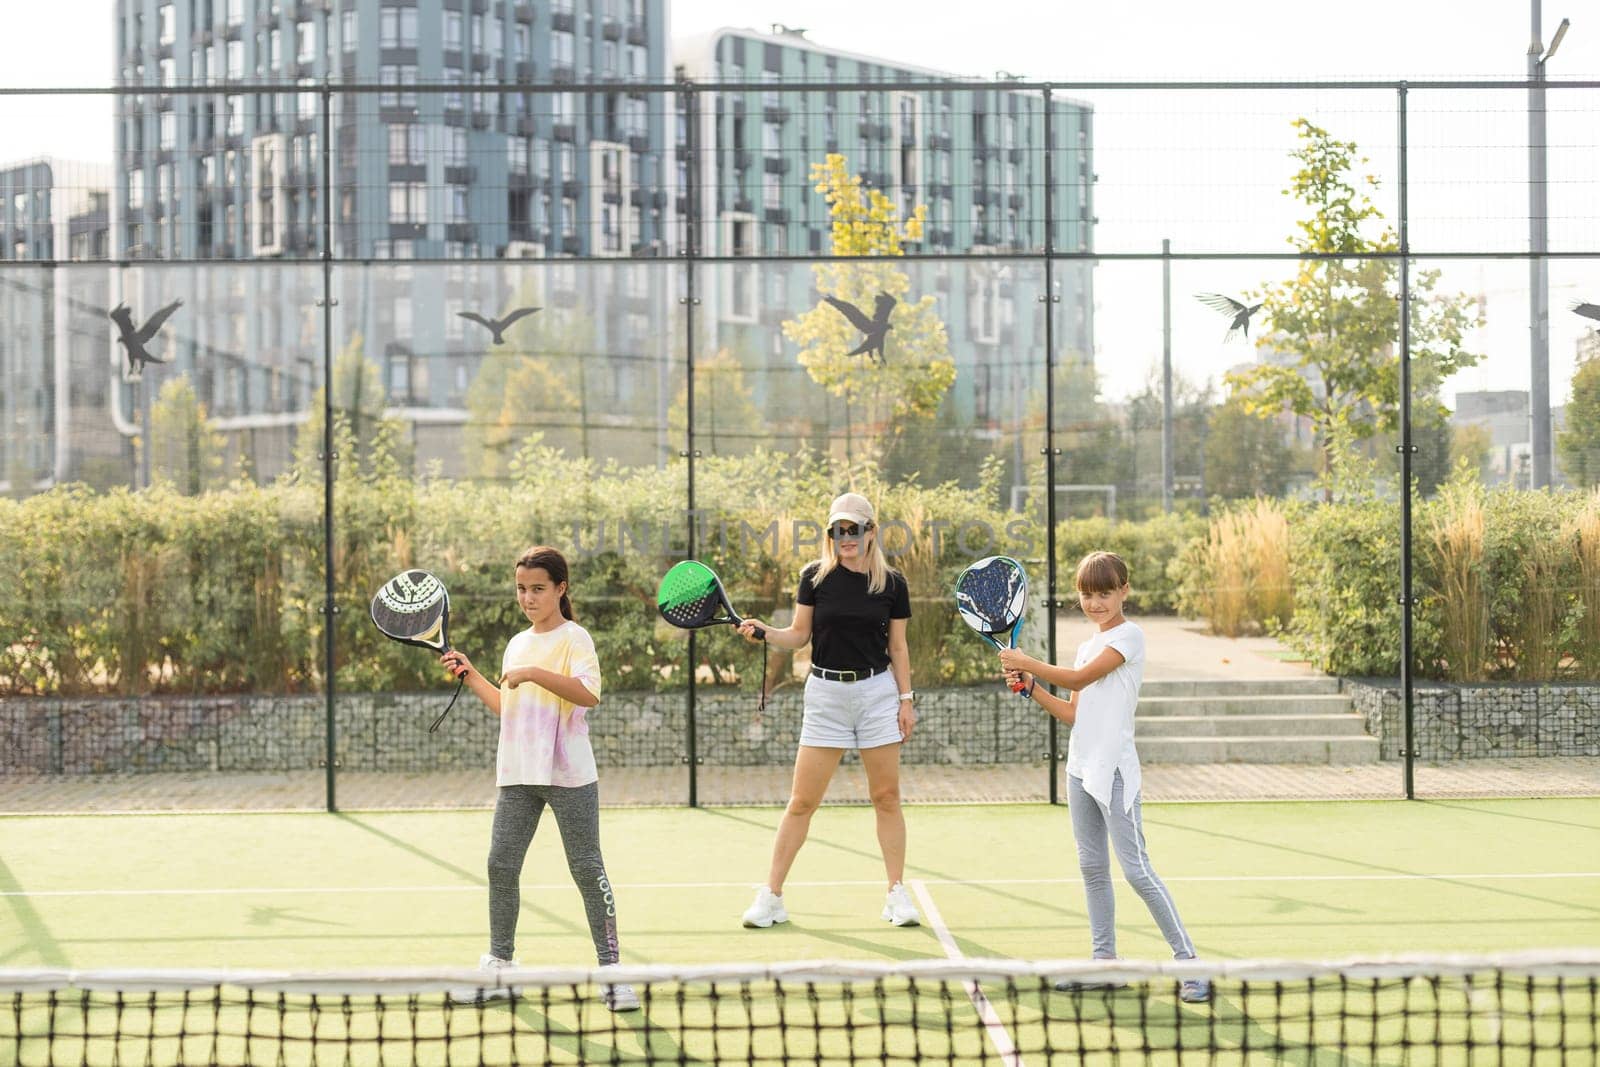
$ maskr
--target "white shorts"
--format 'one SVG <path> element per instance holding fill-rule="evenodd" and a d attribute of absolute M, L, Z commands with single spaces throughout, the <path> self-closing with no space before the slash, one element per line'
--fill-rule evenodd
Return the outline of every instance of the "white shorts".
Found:
<path fill-rule="evenodd" d="M 810 675 L 805 683 L 803 720 L 799 743 L 803 746 L 830 748 L 867 749 L 898 743 L 903 740 L 898 723 L 899 692 L 892 671 L 886 670 L 861 681 L 847 682 Z"/>

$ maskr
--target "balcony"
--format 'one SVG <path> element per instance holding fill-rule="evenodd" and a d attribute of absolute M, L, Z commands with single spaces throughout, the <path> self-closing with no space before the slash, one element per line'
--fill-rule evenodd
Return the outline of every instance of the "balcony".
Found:
<path fill-rule="evenodd" d="M 569 199 L 578 199 L 582 194 L 584 190 L 584 183 L 575 177 L 562 179 L 561 188 L 563 196 Z"/>
<path fill-rule="evenodd" d="M 928 137 L 928 144 L 931 149 L 945 151 L 951 150 L 952 144 L 952 139 L 950 134 L 945 132 L 935 132 Z"/>
<path fill-rule="evenodd" d="M 764 160 L 764 172 L 770 174 L 783 175 L 789 173 L 791 166 L 791 160 L 785 157 L 767 156 Z"/>
<path fill-rule="evenodd" d="M 447 165 L 444 169 L 445 182 L 457 184 L 473 184 L 477 179 L 477 171 L 475 167 L 468 165 Z"/>
<path fill-rule="evenodd" d="M 531 23 L 535 21 L 534 4 L 529 0 L 515 0 L 513 7 L 513 16 L 516 21 Z"/>
<path fill-rule="evenodd" d="M 471 58 L 471 66 L 473 70 L 482 72 L 490 70 L 492 59 L 486 52 L 479 51 L 474 53 Z"/>
<path fill-rule="evenodd" d="M 645 26 L 635 23 L 627 25 L 626 34 L 626 39 L 629 44 L 644 47 L 647 43 L 647 34 Z"/>
<path fill-rule="evenodd" d="M 753 212 L 754 208 L 752 200 L 747 196 L 740 195 L 734 198 L 732 204 L 732 210 L 736 212 L 748 214 Z"/>
<path fill-rule="evenodd" d="M 484 111 L 476 111 L 472 114 L 471 123 L 474 128 L 484 130 L 490 128 L 494 116 L 488 112 Z"/>
<path fill-rule="evenodd" d="M 205 47 L 212 43 L 213 37 L 212 31 L 208 28 L 202 28 L 194 31 L 191 38 L 192 44 L 196 47 Z"/>
<path fill-rule="evenodd" d="M 647 134 L 641 133 L 633 133 L 627 137 L 626 142 L 633 153 L 641 153 L 648 152 L 651 147 L 650 140 Z"/>
<path fill-rule="evenodd" d="M 788 106 L 781 104 L 769 104 L 764 105 L 763 112 L 764 122 L 781 123 L 787 121 L 791 115 L 791 111 Z"/>
<path fill-rule="evenodd" d="M 1014 164 L 1021 163 L 1023 159 L 1023 149 L 1019 146 L 1014 146 L 1007 150 L 1006 154 L 1008 161 Z"/>
<path fill-rule="evenodd" d="M 768 206 L 765 210 L 764 217 L 766 222 L 770 224 L 776 224 L 787 225 L 790 221 L 790 211 L 786 208 Z"/>
<path fill-rule="evenodd" d="M 552 126 L 551 136 L 555 141 L 576 142 L 576 125 L 570 122 L 558 122 Z"/>
<path fill-rule="evenodd" d="M 570 234 L 562 237 L 560 246 L 563 253 L 575 256 L 581 254 L 582 249 L 580 238 L 575 234 Z M 562 306 L 576 306 L 577 293 L 566 293 L 558 292 L 556 296 L 558 304 L 563 302 L 562 297 L 568 297 L 570 301 Z"/>
<path fill-rule="evenodd" d="M 523 84 L 531 84 L 535 79 L 535 68 L 533 62 L 528 60 L 516 61 L 514 68 L 514 76 L 516 81 Z"/>
<path fill-rule="evenodd" d="M 536 121 L 533 115 L 529 114 L 522 114 L 516 117 L 515 131 L 522 136 L 533 136 L 536 129 Z"/>
<path fill-rule="evenodd" d="M 470 242 L 476 240 L 477 234 L 476 224 L 469 222 L 453 222 L 446 225 L 446 239 L 451 241 Z"/>
<path fill-rule="evenodd" d="M 623 23 L 614 16 L 607 15 L 602 17 L 601 34 L 604 40 L 619 41 L 623 38 Z"/>
<path fill-rule="evenodd" d="M 575 70 L 573 64 L 569 62 L 556 62 L 551 65 L 551 81 L 558 84 L 571 84 L 575 79 Z"/>
<path fill-rule="evenodd" d="M 576 18 L 575 11 L 569 7 L 565 9 L 553 9 L 551 13 L 551 31 L 559 31 L 574 32 L 576 27 Z"/>
<path fill-rule="evenodd" d="M 740 150 L 733 153 L 733 165 L 735 170 L 740 171 L 744 171 L 749 169 L 753 162 L 753 155 L 748 151 L 744 151 Z"/>

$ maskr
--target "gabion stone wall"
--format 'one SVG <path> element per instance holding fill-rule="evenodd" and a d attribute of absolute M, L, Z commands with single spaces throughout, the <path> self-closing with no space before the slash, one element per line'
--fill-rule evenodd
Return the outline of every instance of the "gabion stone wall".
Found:
<path fill-rule="evenodd" d="M 1576 684 L 1531 684 L 1459 685 L 1424 682 L 1413 687 L 1413 713 L 1417 758 L 1425 760 L 1451 760 L 1551 756 L 1600 756 L 1600 686 Z M 1369 733 L 1379 737 L 1382 759 L 1401 760 L 1404 743 L 1404 713 L 1401 689 L 1395 680 L 1345 680 L 1345 688 L 1357 710 L 1365 716 Z"/>
<path fill-rule="evenodd" d="M 15 698 L 0 700 L 0 775 L 302 770 L 322 766 L 325 756 L 325 698 L 314 694 L 290 696 L 170 697 L 69 699 Z M 337 757 L 341 769 L 415 772 L 493 766 L 499 721 L 466 692 L 435 734 L 426 729 L 449 700 L 445 692 L 338 695 L 336 707 Z M 997 685 L 923 692 L 919 699 L 919 725 L 903 754 L 904 762 L 942 765 L 1036 762 L 1047 748 L 1047 717 Z M 801 689 L 793 685 L 771 696 L 763 712 L 752 694 L 702 687 L 696 697 L 697 753 L 707 766 L 787 765 L 793 763 L 801 721 Z M 609 693 L 589 720 L 591 740 L 601 767 L 646 767 L 678 765 L 688 754 L 686 693 L 623 693 Z"/>

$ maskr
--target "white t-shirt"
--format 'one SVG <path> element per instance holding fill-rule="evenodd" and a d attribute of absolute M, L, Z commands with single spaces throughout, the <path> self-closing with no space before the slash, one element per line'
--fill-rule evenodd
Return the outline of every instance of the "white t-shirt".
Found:
<path fill-rule="evenodd" d="M 535 683 L 525 682 L 513 688 L 502 683 L 500 733 L 497 758 L 497 786 L 530 784 L 579 787 L 597 781 L 598 774 L 585 718 L 590 708 L 576 706 Z M 518 633 L 508 643 L 502 661 L 502 676 L 514 668 L 537 667 L 575 678 L 598 699 L 601 694 L 601 675 L 592 636 L 575 622 L 567 621 L 551 631 L 539 634 L 531 628 Z"/>
<path fill-rule="evenodd" d="M 1116 771 L 1122 772 L 1125 810 L 1130 810 L 1139 793 L 1142 779 L 1134 738 L 1134 719 L 1145 660 L 1144 633 L 1132 622 L 1126 621 L 1110 629 L 1096 632 L 1078 648 L 1074 669 L 1081 669 L 1093 661 L 1108 647 L 1116 649 L 1125 659 L 1122 664 L 1078 693 L 1076 719 L 1070 733 L 1067 772 L 1083 781 L 1086 792 L 1109 808 Z"/>

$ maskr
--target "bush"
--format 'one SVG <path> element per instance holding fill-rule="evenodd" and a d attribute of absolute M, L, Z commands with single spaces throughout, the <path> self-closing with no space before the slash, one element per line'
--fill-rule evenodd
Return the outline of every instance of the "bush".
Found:
<path fill-rule="evenodd" d="M 1073 594 L 1073 577 L 1080 559 L 1093 550 L 1115 551 L 1129 566 L 1131 592 L 1127 602 L 1128 609 L 1142 614 L 1169 614 L 1179 611 L 1179 585 L 1187 574 L 1185 567 L 1172 565 L 1183 558 L 1189 544 L 1205 536 L 1207 521 L 1203 516 L 1175 513 L 1159 515 L 1143 521 L 1113 523 L 1103 518 L 1066 520 L 1057 524 L 1056 554 L 1062 594 L 1070 599 Z"/>

